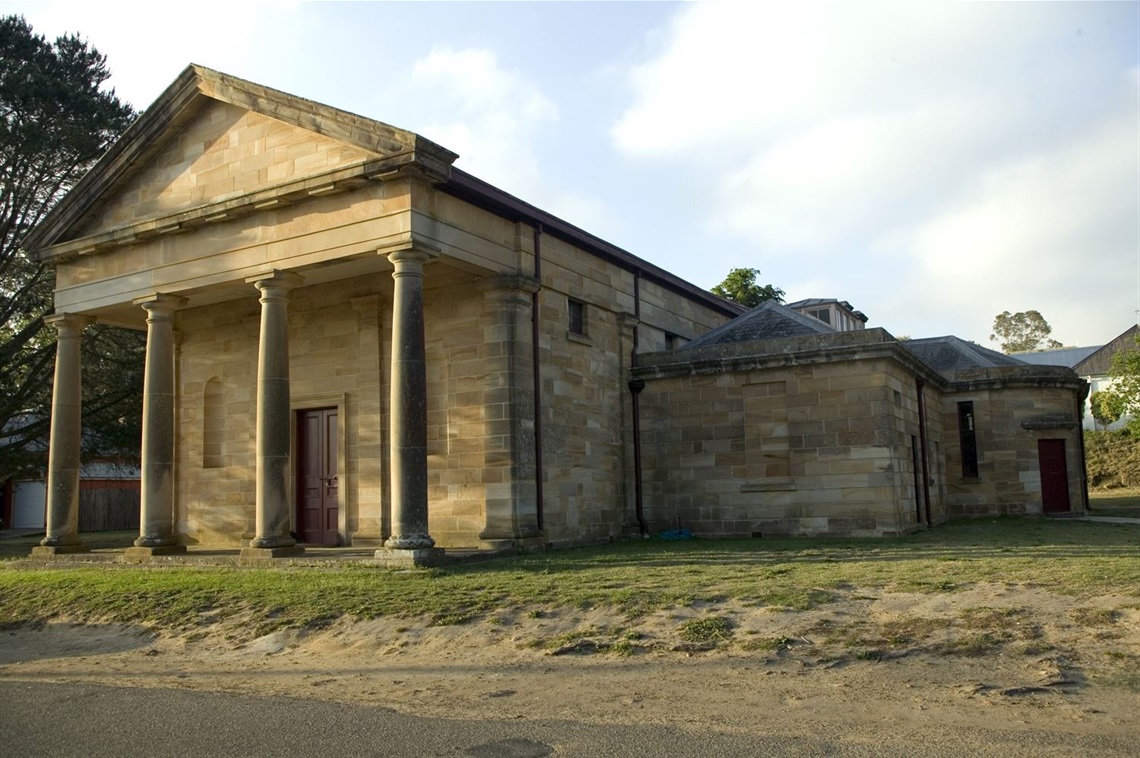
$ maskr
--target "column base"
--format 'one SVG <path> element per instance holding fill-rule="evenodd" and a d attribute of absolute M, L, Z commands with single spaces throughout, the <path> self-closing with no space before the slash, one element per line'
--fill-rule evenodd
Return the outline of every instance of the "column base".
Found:
<path fill-rule="evenodd" d="M 31 554 L 32 557 L 44 557 L 62 554 L 87 553 L 90 552 L 90 547 L 81 543 L 67 545 L 40 545 L 32 547 Z"/>
<path fill-rule="evenodd" d="M 404 550 L 424 550 L 433 548 L 435 544 L 435 540 L 426 534 L 411 534 L 413 535 L 393 536 L 389 537 L 384 543 L 384 547 L 391 549 Z"/>
<path fill-rule="evenodd" d="M 291 546 L 273 547 L 246 547 L 241 550 L 240 556 L 244 558 L 271 558 L 294 557 L 304 555 L 305 551 L 303 547 L 296 545 Z"/>
<path fill-rule="evenodd" d="M 257 537 L 252 538 L 249 543 L 249 548 L 270 549 L 285 548 L 292 547 L 297 545 L 297 540 L 291 535 L 289 536 L 279 536 Z"/>
<path fill-rule="evenodd" d="M 432 548 L 403 549 L 399 548 L 384 548 L 375 552 L 375 557 L 381 565 L 394 568 L 429 567 L 441 565 L 446 551 L 442 548 Z"/>
<path fill-rule="evenodd" d="M 187 548 L 181 545 L 169 545 L 143 546 L 135 545 L 126 549 L 124 554 L 129 557 L 142 557 L 163 555 L 186 554 Z"/>

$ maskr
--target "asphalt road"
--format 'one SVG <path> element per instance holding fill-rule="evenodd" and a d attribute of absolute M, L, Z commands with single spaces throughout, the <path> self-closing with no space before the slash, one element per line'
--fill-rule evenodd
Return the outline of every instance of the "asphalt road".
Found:
<path fill-rule="evenodd" d="M 538 758 L 545 756 L 667 756 L 710 758 L 721 756 L 814 756 L 1103 755 L 1132 755 L 1133 747 L 1117 739 L 1067 739 L 1030 733 L 971 734 L 940 744 L 888 741 L 852 744 L 824 737 L 805 738 L 756 734 L 697 733 L 669 727 L 600 725 L 563 721 L 438 719 L 409 716 L 382 707 L 358 706 L 282 697 L 263 698 L 186 690 L 118 688 L 73 684 L 0 680 L 0 753 L 6 756 L 98 757 L 239 756 L 251 758 L 293 756 L 451 756 L 469 758 Z"/>

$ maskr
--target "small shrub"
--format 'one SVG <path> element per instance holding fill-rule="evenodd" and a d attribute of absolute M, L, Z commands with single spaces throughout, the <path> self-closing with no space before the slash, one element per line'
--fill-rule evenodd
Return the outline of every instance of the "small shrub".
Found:
<path fill-rule="evenodd" d="M 681 625 L 680 632 L 681 639 L 687 642 L 700 643 L 726 641 L 732 636 L 732 625 L 728 618 L 717 616 L 711 616 L 703 618 L 690 620 Z"/>

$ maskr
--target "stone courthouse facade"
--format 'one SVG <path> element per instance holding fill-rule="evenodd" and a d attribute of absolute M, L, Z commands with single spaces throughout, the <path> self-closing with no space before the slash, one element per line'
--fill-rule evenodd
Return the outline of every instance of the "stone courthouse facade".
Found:
<path fill-rule="evenodd" d="M 193 65 L 174 82 L 27 240 L 28 251 L 57 270 L 54 324 L 58 331 L 45 553 L 84 550 L 76 525 L 79 429 L 79 344 L 84 326 L 95 321 L 147 330 L 142 512 L 135 554 L 175 553 L 189 545 L 240 545 L 252 556 L 294 555 L 306 544 L 373 545 L 393 561 L 428 562 L 439 546 L 496 547 L 587 542 L 679 526 L 712 536 L 787 533 L 903 533 L 957 514 L 1047 511 L 1037 443 L 1059 439 L 1068 510 L 1084 510 L 1083 461 L 1074 414 L 1084 390 L 1076 375 L 1034 367 L 938 364 L 939 349 L 899 343 L 880 328 L 844 334 L 775 305 L 748 312 L 454 168 L 455 153 L 412 133 Z"/>

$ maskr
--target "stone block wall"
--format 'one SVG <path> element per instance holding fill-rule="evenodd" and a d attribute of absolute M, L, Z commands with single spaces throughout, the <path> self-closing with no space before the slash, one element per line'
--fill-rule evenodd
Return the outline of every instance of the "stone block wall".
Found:
<path fill-rule="evenodd" d="M 633 275 L 552 237 L 543 238 L 543 289 L 539 294 L 541 318 L 540 351 L 544 489 L 544 529 L 547 542 L 562 543 L 599 540 L 622 535 L 624 515 L 624 486 L 625 470 L 623 413 L 628 389 L 629 344 L 622 337 L 623 314 L 633 312 Z M 583 305 L 584 335 L 571 333 L 569 323 L 570 300 Z"/>
<path fill-rule="evenodd" d="M 643 476 L 647 517 L 653 531 L 681 527 L 709 536 L 807 535 L 812 534 L 874 535 L 903 533 L 917 528 L 913 439 L 918 435 L 917 398 L 912 375 L 887 358 L 782 365 L 705 374 L 683 373 L 648 380 L 642 403 Z"/>
<path fill-rule="evenodd" d="M 1067 382 L 1028 379 L 1019 375 L 1041 371 L 1042 367 L 1030 369 L 992 370 L 972 387 L 946 393 L 942 401 L 941 416 L 946 429 L 946 457 L 949 513 L 952 517 L 1039 514 L 1043 512 L 1042 491 L 1038 440 L 1057 439 L 1064 441 L 1070 505 L 1073 513 L 1087 510 L 1083 484 L 1084 463 L 1082 458 L 1078 408 L 1080 389 L 1074 379 Z M 964 476 L 959 435 L 958 403 L 972 401 L 975 418 L 978 476 Z"/>
<path fill-rule="evenodd" d="M 162 213 L 171 213 L 201 204 L 329 170 L 342 165 L 366 159 L 374 154 L 344 143 L 229 104 L 214 102 L 180 130 L 176 138 L 153 163 L 135 177 L 86 231 L 111 227 Z"/>
<path fill-rule="evenodd" d="M 176 408 L 178 435 L 176 439 L 176 508 L 177 530 L 191 543 L 235 545 L 252 536 L 254 527 L 255 467 L 254 417 L 256 394 L 259 305 L 254 290 L 249 298 L 208 307 L 188 309 L 177 313 Z"/>

